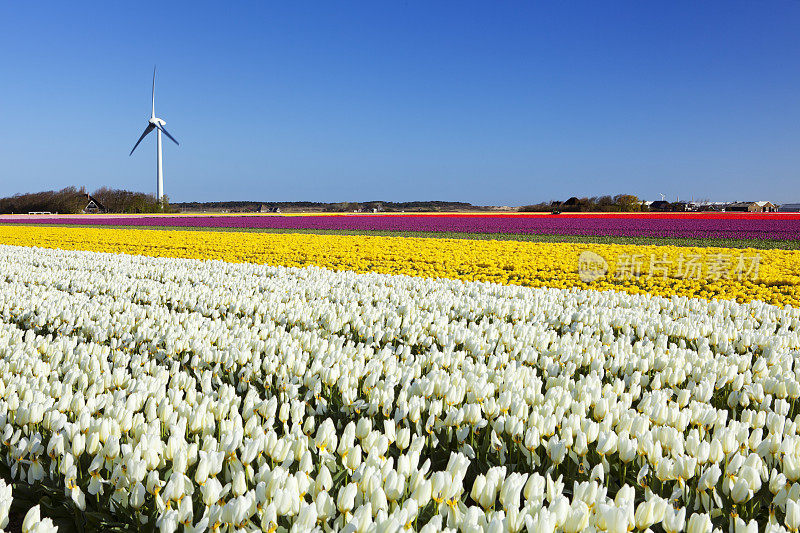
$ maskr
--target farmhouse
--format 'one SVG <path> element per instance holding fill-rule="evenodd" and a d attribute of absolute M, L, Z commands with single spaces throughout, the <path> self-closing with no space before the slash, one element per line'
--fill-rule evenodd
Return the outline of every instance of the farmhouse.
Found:
<path fill-rule="evenodd" d="M 663 200 L 654 201 L 650 202 L 649 207 L 650 211 L 665 211 L 669 210 L 670 204 L 668 201 Z"/>
<path fill-rule="evenodd" d="M 737 212 L 755 212 L 755 210 L 759 208 L 755 202 L 736 202 L 730 203 L 725 206 L 726 211 Z"/>
<path fill-rule="evenodd" d="M 88 202 L 86 206 L 83 210 L 83 213 L 104 213 L 108 210 L 96 199 L 87 193 L 87 198 Z"/>
<path fill-rule="evenodd" d="M 736 202 L 726 205 L 726 211 L 751 212 L 755 213 L 764 212 L 772 212 L 777 210 L 777 206 L 767 201 L 761 201 L 757 202 Z"/>

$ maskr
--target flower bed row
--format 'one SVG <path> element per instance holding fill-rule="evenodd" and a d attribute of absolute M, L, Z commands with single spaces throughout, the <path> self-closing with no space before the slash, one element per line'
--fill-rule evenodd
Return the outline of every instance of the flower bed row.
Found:
<path fill-rule="evenodd" d="M 412 527 L 427 531 L 628 531 L 797 530 L 800 525 L 800 460 L 798 354 L 800 347 L 800 309 L 607 292 L 543 289 L 371 274 L 0 246 L 0 421 L 2 458 L 13 477 L 60 499 L 95 528 L 156 526 L 162 531 L 314 529 L 360 531 Z"/>
<path fill-rule="evenodd" d="M 86 217 L 62 216 L 30 217 L 26 216 L 4 217 L 3 222 L 29 222 L 34 221 L 63 224 L 93 224 L 115 226 L 133 226 L 296 229 L 371 231 L 485 233 L 566 235 L 600 235 L 638 237 L 743 239 L 795 240 L 800 238 L 800 217 L 782 215 L 753 215 L 747 214 L 728 216 L 711 215 L 701 216 L 676 216 L 540 215 L 410 215 L 339 215 L 293 216 L 94 216 Z"/>

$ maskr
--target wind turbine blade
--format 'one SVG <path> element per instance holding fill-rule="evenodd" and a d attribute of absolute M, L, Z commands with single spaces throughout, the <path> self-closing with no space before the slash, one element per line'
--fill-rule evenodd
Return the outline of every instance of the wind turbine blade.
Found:
<path fill-rule="evenodd" d="M 172 137 L 163 126 L 159 126 L 159 129 L 171 140 L 177 145 L 180 145 L 179 142 Z"/>
<path fill-rule="evenodd" d="M 152 87 L 152 113 L 151 118 L 155 117 L 154 104 L 154 97 L 155 83 L 156 67 L 154 66 L 153 82 Z"/>
<path fill-rule="evenodd" d="M 129 155 L 129 157 L 133 153 L 140 143 L 145 136 L 152 131 L 155 127 L 153 124 L 148 124 L 143 133 L 138 140 L 131 151 Z"/>

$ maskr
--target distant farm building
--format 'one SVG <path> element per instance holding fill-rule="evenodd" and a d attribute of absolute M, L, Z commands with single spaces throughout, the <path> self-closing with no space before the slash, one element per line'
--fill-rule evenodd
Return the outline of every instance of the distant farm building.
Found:
<path fill-rule="evenodd" d="M 768 201 L 760 201 L 755 203 L 761 208 L 761 212 L 773 212 L 777 211 L 778 207 L 774 204 Z"/>
<path fill-rule="evenodd" d="M 771 212 L 776 210 L 776 206 L 770 202 L 766 201 L 762 201 L 758 202 L 735 202 L 727 205 L 726 208 L 727 211 L 760 213 L 761 212 Z"/>
<path fill-rule="evenodd" d="M 736 211 L 740 212 L 744 211 L 747 212 L 752 202 L 735 202 L 726 205 L 726 211 Z"/>
<path fill-rule="evenodd" d="M 781 212 L 800 212 L 800 203 L 790 203 L 788 204 L 783 204 L 779 207 L 778 211 Z"/>
<path fill-rule="evenodd" d="M 105 213 L 106 209 L 100 202 L 90 195 L 86 194 L 88 202 L 86 206 L 83 210 L 83 212 L 88 214 L 93 213 Z"/>

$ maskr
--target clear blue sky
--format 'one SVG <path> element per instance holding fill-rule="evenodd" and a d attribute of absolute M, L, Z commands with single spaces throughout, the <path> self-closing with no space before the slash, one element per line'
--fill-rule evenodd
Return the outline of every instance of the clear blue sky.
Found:
<path fill-rule="evenodd" d="M 155 137 L 149 137 L 131 158 L 128 153 L 149 119 L 151 71 L 158 64 L 156 111 L 182 145 L 164 144 L 165 191 L 173 201 L 249 200 L 278 201 L 456 200 L 482 204 L 517 205 L 571 196 L 629 192 L 651 200 L 659 196 L 749 200 L 800 201 L 800 0 L 640 1 L 474 2 L 458 1 L 302 2 L 184 2 L 3 2 L 0 6 L 0 195 L 77 185 L 93 190 L 101 185 L 155 192 Z"/>

